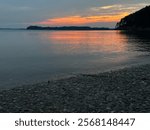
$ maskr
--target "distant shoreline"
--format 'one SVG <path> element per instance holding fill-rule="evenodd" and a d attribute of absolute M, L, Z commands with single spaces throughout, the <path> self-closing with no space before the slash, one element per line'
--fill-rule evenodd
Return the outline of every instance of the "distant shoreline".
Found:
<path fill-rule="evenodd" d="M 26 30 L 26 28 L 0 28 L 0 30 Z"/>
<path fill-rule="evenodd" d="M 85 30 L 115 30 L 111 28 L 101 27 L 96 27 L 82 26 L 68 26 L 54 27 L 48 27 L 34 26 L 30 26 L 25 29 L 30 30 L 62 30 L 67 31 L 72 30 L 70 31 L 74 30 L 77 31 L 75 30 L 79 31 L 82 30 L 80 31 Z"/>
<path fill-rule="evenodd" d="M 15 30 L 13 31 L 18 30 L 31 31 L 29 30 L 34 31 L 103 31 L 116 30 L 112 28 L 92 28 L 88 29 L 80 28 L 76 28 L 72 29 L 68 27 L 67 28 L 59 27 L 54 28 L 56 27 L 52 28 L 54 27 L 51 28 L 50 26 L 50 29 L 48 29 L 45 27 L 43 28 L 37 28 L 33 29 L 23 28 L 0 28 L 0 30 L 13 30 L 11 31 Z"/>

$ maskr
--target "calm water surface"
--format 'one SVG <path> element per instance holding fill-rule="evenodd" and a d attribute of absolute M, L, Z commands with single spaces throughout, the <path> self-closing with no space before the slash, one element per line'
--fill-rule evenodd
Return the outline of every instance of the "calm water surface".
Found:
<path fill-rule="evenodd" d="M 149 63 L 150 59 L 150 34 L 146 33 L 128 33 L 117 31 L 41 31 L 9 30 L 0 30 L 0 89 L 13 87 L 16 86 L 44 81 L 45 81 L 51 78 L 55 78 L 59 77 L 83 73 L 96 73 L 113 69 L 117 69 L 128 66 L 139 64 Z"/>

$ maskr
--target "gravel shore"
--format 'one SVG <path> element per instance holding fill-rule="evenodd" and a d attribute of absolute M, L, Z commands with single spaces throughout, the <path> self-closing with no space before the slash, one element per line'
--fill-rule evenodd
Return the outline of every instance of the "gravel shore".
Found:
<path fill-rule="evenodd" d="M 0 112 L 16 113 L 17 112 L 30 113 L 28 112 L 35 113 L 43 113 L 41 112 L 48 113 L 75 113 L 73 112 L 82 113 L 108 113 L 112 112 L 117 113 L 137 113 L 141 112 L 148 113 L 150 112 L 150 65 L 141 65 L 141 66 L 122 69 L 121 70 L 113 71 L 97 74 L 82 74 L 75 77 L 50 81 L 36 84 L 18 87 L 8 90 L 4 90 L 0 91 Z"/>

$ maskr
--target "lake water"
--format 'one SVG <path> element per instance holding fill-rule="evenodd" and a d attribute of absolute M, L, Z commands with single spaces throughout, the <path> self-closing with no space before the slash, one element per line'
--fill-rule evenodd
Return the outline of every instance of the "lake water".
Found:
<path fill-rule="evenodd" d="M 124 67 L 140 64 L 149 63 L 150 59 L 150 34 L 141 32 L 142 33 L 128 33 L 117 31 L 38 31 L 16 30 L 0 30 L 0 89 L 23 85 L 23 84 L 27 84 L 45 81 L 49 79 L 78 74 L 85 73 L 97 73 L 113 69 L 118 69 Z"/>

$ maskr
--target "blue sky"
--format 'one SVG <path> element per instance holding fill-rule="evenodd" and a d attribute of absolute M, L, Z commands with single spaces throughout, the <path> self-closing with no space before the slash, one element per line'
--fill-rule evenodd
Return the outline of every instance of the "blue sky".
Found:
<path fill-rule="evenodd" d="M 5 0 L 0 0 L 0 27 L 25 27 L 29 25 L 35 24 L 47 26 L 55 26 L 76 25 L 101 26 L 112 27 L 113 27 L 120 18 L 133 12 L 150 4 L 149 0 L 116 0 L 58 0 Z"/>

